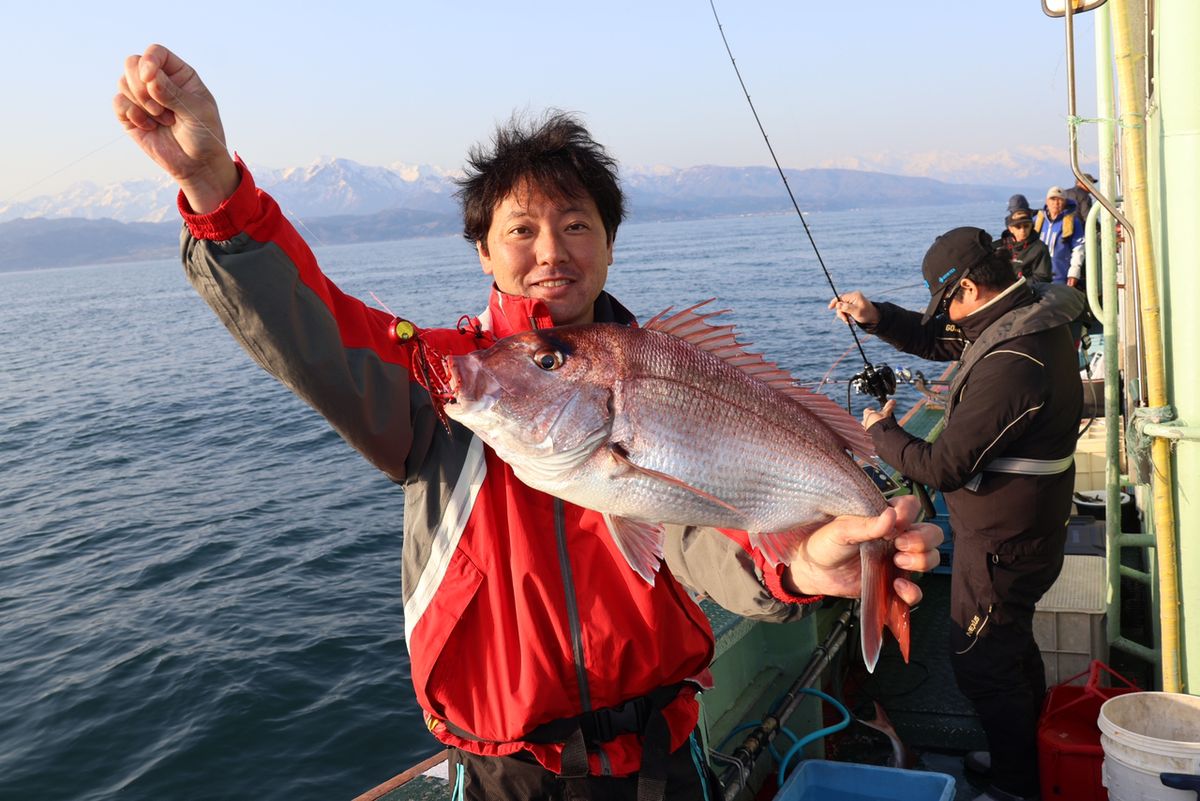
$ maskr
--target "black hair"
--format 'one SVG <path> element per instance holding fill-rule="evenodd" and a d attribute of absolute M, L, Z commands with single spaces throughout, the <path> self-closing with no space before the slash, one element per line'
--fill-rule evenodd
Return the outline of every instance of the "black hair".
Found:
<path fill-rule="evenodd" d="M 962 277 L 969 278 L 977 284 L 982 287 L 996 291 L 1004 290 L 1014 282 L 1018 276 L 1013 268 L 1010 254 L 1004 248 L 997 248 L 984 260 L 970 269 L 969 273 Z"/>
<path fill-rule="evenodd" d="M 489 149 L 478 144 L 469 149 L 464 177 L 457 181 L 459 188 L 456 194 L 461 204 L 464 224 L 463 237 L 472 243 L 479 243 L 486 253 L 486 239 L 496 205 L 527 183 L 556 203 L 587 194 L 597 206 L 610 243 L 615 237 L 617 228 L 625 216 L 624 198 L 617 175 L 617 163 L 591 136 L 585 127 L 569 113 L 551 109 L 539 120 L 527 121 L 515 114 L 507 125 L 498 126 Z"/>

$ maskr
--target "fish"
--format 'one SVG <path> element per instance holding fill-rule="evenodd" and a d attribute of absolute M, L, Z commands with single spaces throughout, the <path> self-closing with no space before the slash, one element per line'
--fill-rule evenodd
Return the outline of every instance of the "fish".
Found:
<path fill-rule="evenodd" d="M 598 322 L 540 329 L 505 337 L 484 350 L 444 357 L 446 415 L 473 431 L 528 486 L 602 514 L 619 551 L 641 577 L 652 584 L 663 557 L 665 523 L 745 531 L 772 567 L 790 563 L 807 535 L 839 515 L 877 516 L 887 508 L 887 500 L 850 454 L 873 461 L 872 442 L 859 422 L 827 396 L 799 387 L 790 374 L 739 341 L 732 325 L 713 320 L 728 311 L 701 311 L 711 299 L 677 312 L 668 308 L 640 327 Z M 894 592 L 894 548 L 888 540 L 876 540 L 862 545 L 861 641 L 867 669 L 873 670 L 881 650 L 884 625 L 891 629 L 908 661 L 908 607 Z"/>
<path fill-rule="evenodd" d="M 904 769 L 911 769 L 916 767 L 918 760 L 917 756 L 900 738 L 885 711 L 878 701 L 873 701 L 874 713 L 874 718 L 870 720 L 855 717 L 857 721 L 863 725 L 880 732 L 888 738 L 892 751 L 891 760 L 891 766 Z"/>

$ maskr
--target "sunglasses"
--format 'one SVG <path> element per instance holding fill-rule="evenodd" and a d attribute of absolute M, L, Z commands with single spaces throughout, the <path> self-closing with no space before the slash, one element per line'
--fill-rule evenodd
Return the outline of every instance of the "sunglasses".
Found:
<path fill-rule="evenodd" d="M 949 319 L 949 308 L 953 298 L 961 287 L 961 279 L 967 277 L 969 270 L 963 273 L 959 280 L 943 295 L 939 309 L 941 314 Z"/>
<path fill-rule="evenodd" d="M 1010 228 L 1023 229 L 1032 229 L 1032 222 L 1020 222 L 1018 223 L 1014 223 L 1008 227 Z"/>

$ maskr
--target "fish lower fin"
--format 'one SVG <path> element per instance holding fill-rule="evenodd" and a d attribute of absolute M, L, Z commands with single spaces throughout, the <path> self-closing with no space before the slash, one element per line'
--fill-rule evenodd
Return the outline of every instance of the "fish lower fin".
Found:
<path fill-rule="evenodd" d="M 629 469 L 680 488 L 684 489 L 721 506 L 737 514 L 743 514 L 740 509 L 705 491 L 690 485 L 671 475 L 640 466 L 635 463 L 630 459 L 627 451 L 619 443 L 613 443 L 609 445 L 609 453 L 620 463 Z"/>
<path fill-rule="evenodd" d="M 783 532 L 749 532 L 749 542 L 752 547 L 761 552 L 769 565 L 774 568 L 780 564 L 790 564 L 800 547 L 801 543 L 827 521 Z"/>
<path fill-rule="evenodd" d="M 890 542 L 883 540 L 873 540 L 860 546 L 861 570 L 860 637 L 864 661 L 869 672 L 873 672 L 880 654 L 885 626 L 893 632 L 905 662 L 909 662 L 910 646 L 910 634 L 909 607 L 895 592 L 894 583 L 897 573 L 892 557 L 894 550 Z"/>
<path fill-rule="evenodd" d="M 646 523 L 615 515 L 604 514 L 603 518 L 618 549 L 632 568 L 652 587 L 655 583 L 655 576 L 663 557 L 664 529 L 662 525 Z"/>

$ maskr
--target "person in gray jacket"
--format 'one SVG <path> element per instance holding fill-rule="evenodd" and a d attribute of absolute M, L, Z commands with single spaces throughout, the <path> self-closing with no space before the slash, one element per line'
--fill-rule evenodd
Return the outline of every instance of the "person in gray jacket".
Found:
<path fill-rule="evenodd" d="M 990 750 L 968 754 L 967 767 L 990 773 L 991 786 L 977 801 L 1017 801 L 1038 796 L 1036 723 L 1046 690 L 1043 662 L 1031 629 L 1035 605 L 1061 572 L 1074 479 L 1073 457 L 1082 410 L 1082 391 L 1075 350 L 1067 325 L 1082 311 L 1082 293 L 1062 285 L 1030 282 L 1014 274 L 1007 251 L 995 248 L 989 234 L 978 228 L 956 228 L 937 238 L 926 254 L 922 269 L 932 296 L 924 315 L 886 303 L 874 304 L 857 291 L 830 302 L 831 310 L 902 350 L 931 360 L 962 360 L 948 392 L 944 429 L 933 443 L 909 435 L 893 418 L 894 401 L 863 415 L 879 456 L 905 475 L 945 492 L 954 538 L 951 599 L 951 660 L 959 687 L 978 712 Z"/>

